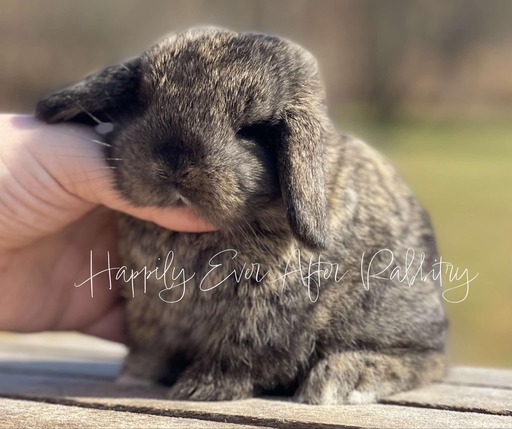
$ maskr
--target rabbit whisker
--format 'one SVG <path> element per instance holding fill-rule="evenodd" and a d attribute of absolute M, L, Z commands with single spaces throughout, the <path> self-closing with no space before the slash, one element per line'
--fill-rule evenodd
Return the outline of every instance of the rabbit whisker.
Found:
<path fill-rule="evenodd" d="M 91 139 L 91 138 L 72 131 L 70 128 L 66 128 L 69 132 L 70 133 L 65 133 L 61 131 L 54 130 L 56 133 L 70 137 L 76 137 L 84 139 L 106 147 L 112 147 L 112 145 L 102 141 L 94 139 Z"/>
<path fill-rule="evenodd" d="M 92 119 L 99 125 L 105 123 L 99 119 L 86 109 L 79 103 L 76 100 L 71 97 L 68 98 L 75 104 Z"/>
<path fill-rule="evenodd" d="M 100 145 L 107 147 L 112 147 L 112 145 L 105 142 L 99 141 L 100 140 L 91 139 L 91 141 Z"/>
<path fill-rule="evenodd" d="M 105 159 L 105 158 L 98 156 L 94 156 L 80 155 L 64 153 L 57 153 L 53 156 L 57 157 L 62 158 L 67 160 L 71 158 L 84 159 L 98 160 L 100 161 Z"/>

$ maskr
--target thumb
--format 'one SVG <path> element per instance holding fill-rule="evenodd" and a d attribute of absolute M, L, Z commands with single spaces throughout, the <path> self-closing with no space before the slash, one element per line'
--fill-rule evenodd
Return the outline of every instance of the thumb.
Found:
<path fill-rule="evenodd" d="M 217 229 L 199 218 L 191 209 L 183 207 L 172 208 L 136 207 L 124 199 L 114 187 L 113 173 L 110 167 L 106 164 L 102 150 L 102 144 L 97 135 L 91 128 L 74 124 L 63 124 L 47 125 L 30 116 L 12 115 L 1 115 L 0 125 L 2 129 L 9 128 L 11 140 L 17 140 L 21 149 L 27 151 L 45 171 L 51 186 L 40 187 L 41 192 L 52 193 L 43 197 L 46 201 L 53 195 L 58 196 L 62 190 L 66 192 L 68 200 L 70 196 L 74 197 L 72 202 L 68 201 L 66 208 L 71 207 L 69 214 L 63 218 L 62 223 L 67 218 L 70 223 L 97 205 L 101 204 L 109 208 L 129 214 L 136 217 L 156 223 L 168 229 L 191 232 L 211 231 Z"/>

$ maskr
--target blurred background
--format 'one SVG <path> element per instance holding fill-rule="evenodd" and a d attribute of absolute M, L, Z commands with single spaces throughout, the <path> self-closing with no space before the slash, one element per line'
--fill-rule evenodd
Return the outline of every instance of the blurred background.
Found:
<path fill-rule="evenodd" d="M 4 112 L 32 112 L 37 98 L 104 66 L 138 54 L 165 34 L 204 24 L 223 26 L 242 31 L 259 31 L 280 35 L 302 44 L 318 58 L 327 89 L 330 111 L 340 130 L 354 134 L 366 140 L 383 152 L 392 160 L 431 215 L 437 234 L 442 258 L 478 277 L 472 282 L 467 298 L 459 303 L 445 303 L 451 322 L 449 353 L 451 363 L 509 367 L 512 363 L 512 0 L 184 0 L 180 1 L 140 0 L 0 0 L 0 109 Z M 464 298 L 463 291 L 448 295 L 453 302 Z"/>

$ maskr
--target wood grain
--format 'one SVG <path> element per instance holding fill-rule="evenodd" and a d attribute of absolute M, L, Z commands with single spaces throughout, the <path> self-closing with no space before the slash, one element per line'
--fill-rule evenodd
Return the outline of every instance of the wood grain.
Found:
<path fill-rule="evenodd" d="M 459 367 L 451 368 L 443 382 L 391 396 L 378 404 L 353 406 L 308 406 L 277 398 L 263 398 L 226 402 L 180 402 L 167 400 L 164 388 L 147 388 L 119 386 L 112 382 L 119 370 L 126 349 L 120 345 L 73 334 L 44 334 L 21 336 L 0 336 L 0 428 L 37 427 L 86 427 L 85 422 L 92 427 L 223 427 L 330 428 L 422 428 L 439 427 L 512 428 L 512 370 Z"/>

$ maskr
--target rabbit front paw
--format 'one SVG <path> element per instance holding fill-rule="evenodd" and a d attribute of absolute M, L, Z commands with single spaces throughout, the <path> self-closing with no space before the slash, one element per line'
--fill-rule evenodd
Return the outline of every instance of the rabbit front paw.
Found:
<path fill-rule="evenodd" d="M 171 386 L 167 395 L 169 399 L 177 400 L 214 401 L 233 400 L 247 398 L 253 396 L 253 384 L 244 374 L 227 374 L 217 373 L 213 371 L 204 372 L 204 368 L 200 369 L 189 368 L 179 377 L 175 384 Z"/>
<path fill-rule="evenodd" d="M 444 370 L 444 354 L 435 352 L 415 353 L 397 355 L 363 351 L 353 351 L 333 354 L 319 361 L 311 370 L 295 394 L 294 398 L 297 402 L 326 405 L 373 403 L 386 396 L 402 391 L 411 389 L 441 377 Z"/>

